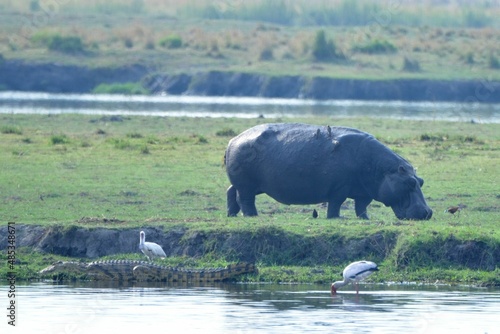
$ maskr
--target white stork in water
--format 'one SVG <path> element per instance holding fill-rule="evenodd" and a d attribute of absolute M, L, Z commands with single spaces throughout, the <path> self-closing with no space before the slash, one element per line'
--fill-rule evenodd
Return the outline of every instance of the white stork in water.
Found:
<path fill-rule="evenodd" d="M 368 261 L 358 261 L 350 264 L 343 270 L 342 275 L 344 279 L 343 281 L 338 281 L 334 282 L 331 286 L 331 294 L 334 295 L 338 289 L 352 282 L 354 283 L 356 289 L 356 293 L 359 294 L 359 289 L 358 282 L 362 280 L 371 275 L 374 271 L 378 271 L 378 267 L 374 262 Z"/>
<path fill-rule="evenodd" d="M 153 242 L 145 242 L 145 232 L 141 230 L 140 235 L 140 241 L 139 248 L 148 258 L 150 262 L 155 257 L 165 258 L 167 256 L 166 255 L 161 246 Z"/>

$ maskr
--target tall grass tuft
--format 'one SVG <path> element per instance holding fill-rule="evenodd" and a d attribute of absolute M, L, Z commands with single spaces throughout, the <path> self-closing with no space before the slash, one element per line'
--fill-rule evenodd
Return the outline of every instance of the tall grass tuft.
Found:
<path fill-rule="evenodd" d="M 125 139 L 119 138 L 113 138 L 109 140 L 113 145 L 116 149 L 118 149 L 123 150 L 132 148 L 132 146 L 131 142 Z"/>
<path fill-rule="evenodd" d="M 216 136 L 223 137 L 233 137 L 237 135 L 237 134 L 233 129 L 229 128 L 224 128 L 220 130 L 219 129 L 216 133 Z"/>
<path fill-rule="evenodd" d="M 159 41 L 159 45 L 162 47 L 166 48 L 171 49 L 181 48 L 183 44 L 182 39 L 179 35 L 173 34 L 163 38 Z"/>
<path fill-rule="evenodd" d="M 387 40 L 383 40 L 375 39 L 366 44 L 362 45 L 357 45 L 352 48 L 353 51 L 362 53 L 371 54 L 388 54 L 397 52 L 396 46 Z"/>
<path fill-rule="evenodd" d="M 22 130 L 18 127 L 12 126 L 5 125 L 7 126 L 3 126 L 0 128 L 0 132 L 3 134 L 13 134 L 20 135 L 22 134 Z"/>
<path fill-rule="evenodd" d="M 52 145 L 56 145 L 65 144 L 69 143 L 69 138 L 64 134 L 60 134 L 56 135 L 52 135 L 50 138 L 50 142 Z"/>

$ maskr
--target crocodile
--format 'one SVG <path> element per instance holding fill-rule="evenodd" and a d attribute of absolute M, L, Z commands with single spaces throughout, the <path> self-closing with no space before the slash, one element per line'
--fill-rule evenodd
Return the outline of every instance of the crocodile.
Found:
<path fill-rule="evenodd" d="M 231 279 L 238 275 L 257 272 L 255 264 L 243 262 L 229 265 L 224 268 L 189 269 L 185 268 L 160 265 L 144 261 L 128 260 L 106 260 L 104 261 L 95 261 L 90 263 L 69 261 L 59 261 L 47 267 L 38 273 L 43 277 L 51 277 L 55 279 L 74 278 L 81 278 L 91 280 L 126 281 L 176 282 L 197 283 L 217 282 Z"/>

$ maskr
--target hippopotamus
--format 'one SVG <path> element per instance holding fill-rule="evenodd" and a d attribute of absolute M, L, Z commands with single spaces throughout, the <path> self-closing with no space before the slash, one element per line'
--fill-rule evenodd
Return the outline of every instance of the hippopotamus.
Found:
<path fill-rule="evenodd" d="M 358 218 L 368 219 L 367 206 L 374 200 L 381 202 L 392 209 L 398 219 L 427 220 L 432 217 L 432 210 L 427 204 L 421 190 L 424 180 L 417 176 L 415 170 L 410 163 L 369 134 L 354 128 L 322 126 L 296 123 L 276 123 L 258 125 L 247 130 L 230 140 L 224 158 L 227 174 L 231 184 L 227 190 L 227 216 L 236 216 L 241 209 L 244 216 L 256 216 L 255 196 L 264 193 L 277 201 L 288 205 L 297 204 L 303 205 L 327 203 L 327 218 L 340 218 L 340 207 L 347 198 L 353 199 L 355 204 L 355 212 Z"/>

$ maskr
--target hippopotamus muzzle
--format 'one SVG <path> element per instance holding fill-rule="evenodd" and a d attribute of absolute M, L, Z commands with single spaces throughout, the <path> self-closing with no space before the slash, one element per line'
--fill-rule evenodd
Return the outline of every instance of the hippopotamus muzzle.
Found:
<path fill-rule="evenodd" d="M 384 205 L 390 206 L 398 219 L 417 220 L 429 220 L 432 216 L 432 210 L 427 204 L 421 189 L 424 183 L 423 179 L 415 175 L 413 168 L 406 166 L 400 166 L 397 172 L 386 176 L 386 178 L 381 189 Z"/>
<path fill-rule="evenodd" d="M 396 204 L 390 205 L 398 219 L 419 220 L 429 220 L 432 216 L 432 210 L 427 204 L 424 197 L 420 187 L 423 185 L 423 179 L 416 176 L 413 177 L 418 181 L 415 184 L 413 189 L 399 200 Z"/>
<path fill-rule="evenodd" d="M 405 209 L 401 210 L 399 206 L 392 206 L 392 208 L 395 214 L 398 219 L 415 220 L 428 220 L 432 217 L 433 211 L 429 207 L 425 205 L 426 206 L 419 206 L 417 207 L 413 206 L 410 208 Z"/>

